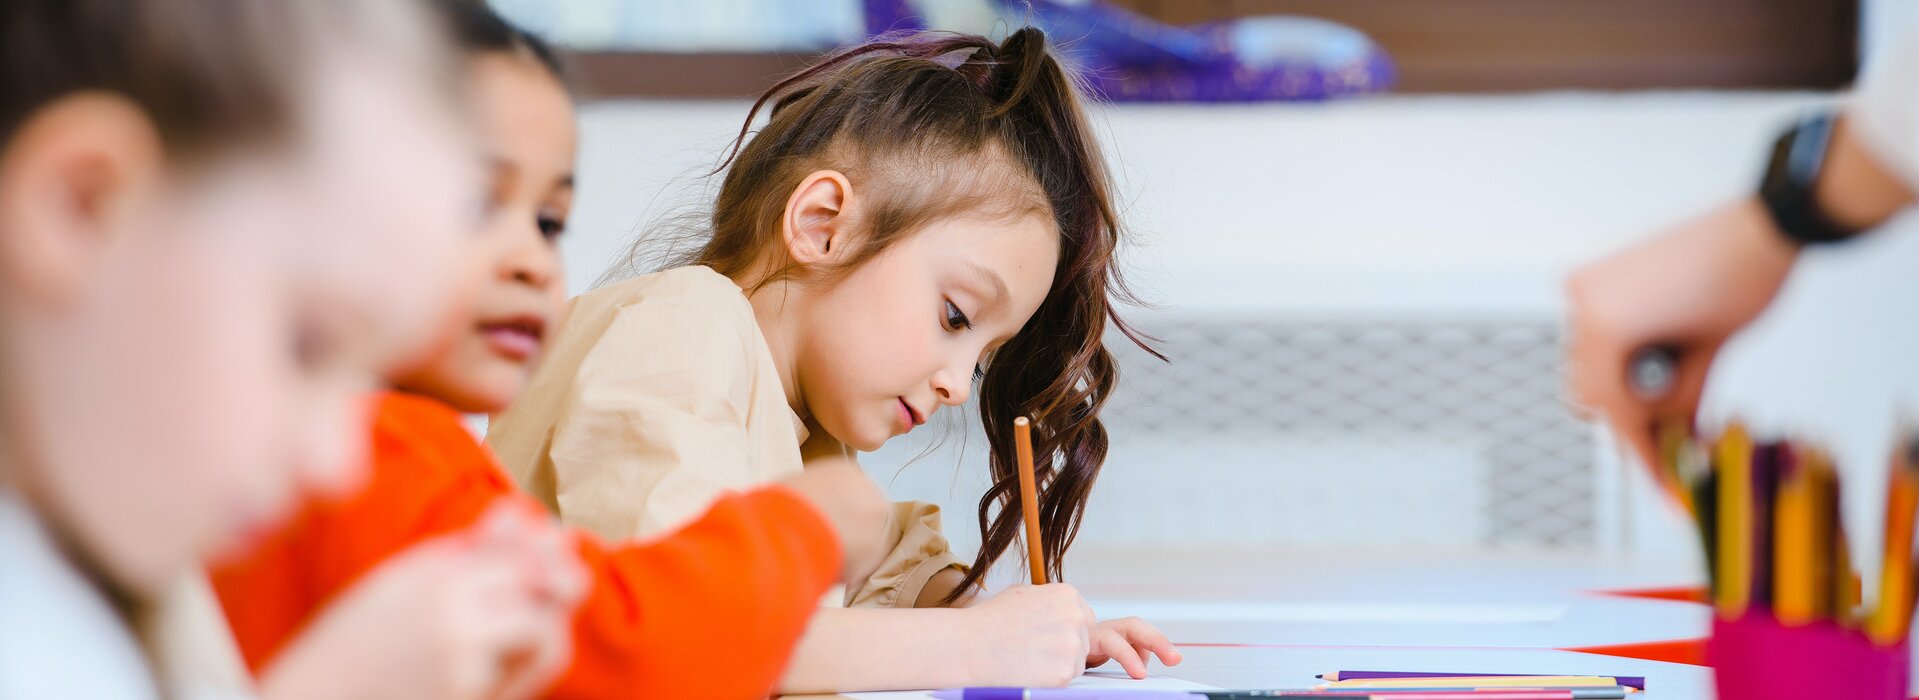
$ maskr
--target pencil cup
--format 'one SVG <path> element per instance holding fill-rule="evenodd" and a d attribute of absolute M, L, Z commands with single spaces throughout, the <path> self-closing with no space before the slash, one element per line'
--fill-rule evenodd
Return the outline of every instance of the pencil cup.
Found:
<path fill-rule="evenodd" d="M 1805 698 L 1843 698 L 1847 700 L 1904 700 L 1910 672 L 1907 641 L 1891 647 L 1875 644 L 1861 632 L 1824 620 L 1798 626 L 1786 627 L 1769 614 L 1755 610 L 1733 620 L 1715 618 L 1706 658 L 1714 670 L 1718 697 L 1722 700 L 1795 700 Z"/>

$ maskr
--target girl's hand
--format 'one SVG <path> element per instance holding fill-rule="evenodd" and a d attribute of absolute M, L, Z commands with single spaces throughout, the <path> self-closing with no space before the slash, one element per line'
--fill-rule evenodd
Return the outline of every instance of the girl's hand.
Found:
<path fill-rule="evenodd" d="M 1096 623 L 1090 634 L 1090 650 L 1085 661 L 1085 668 L 1093 669 L 1115 659 L 1133 679 L 1144 679 L 1148 674 L 1145 659 L 1149 653 L 1157 657 L 1164 665 L 1173 666 L 1180 664 L 1183 656 L 1158 629 L 1138 617 L 1127 617 Z"/>
<path fill-rule="evenodd" d="M 491 699 L 529 697 L 546 688 L 569 661 L 572 612 L 584 591 L 585 578 L 566 532 L 515 506 L 495 507 L 474 529 L 422 543 L 383 564 L 329 605 L 262 676 L 262 697 L 272 700 L 312 697 Z"/>
<path fill-rule="evenodd" d="M 1040 687 L 1063 687 L 1081 674 L 1090 658 L 1090 634 L 1094 621 L 1094 613 L 1072 586 L 1065 584 L 1013 587 L 962 611 L 969 616 L 971 638 L 983 643 L 970 662 L 980 667 L 976 677 L 990 680 L 993 685 Z"/>

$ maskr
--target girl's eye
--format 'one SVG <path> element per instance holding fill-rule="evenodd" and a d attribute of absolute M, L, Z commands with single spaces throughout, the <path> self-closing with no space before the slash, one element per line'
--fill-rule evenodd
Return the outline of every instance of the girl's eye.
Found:
<path fill-rule="evenodd" d="M 965 315 L 955 304 L 950 301 L 945 301 L 945 324 L 948 329 L 957 331 L 971 327 L 971 322 Z"/>
<path fill-rule="evenodd" d="M 543 238 L 549 241 L 557 240 L 565 231 L 565 221 L 557 217 L 546 215 L 539 215 L 536 220 L 538 228 Z"/>

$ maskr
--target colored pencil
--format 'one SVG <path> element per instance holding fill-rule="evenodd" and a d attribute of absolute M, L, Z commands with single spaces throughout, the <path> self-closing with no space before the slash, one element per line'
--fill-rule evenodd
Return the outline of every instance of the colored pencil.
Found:
<path fill-rule="evenodd" d="M 1615 685 L 1596 687 L 1532 687 L 1528 686 L 1506 687 L 1415 687 L 1334 689 L 1321 691 L 1327 697 L 1390 699 L 1403 698 L 1409 695 L 1440 695 L 1473 698 L 1507 698 L 1544 693 L 1553 694 L 1552 697 L 1574 700 L 1622 700 L 1637 691 L 1625 686 Z M 1208 700 L 1220 700 L 1208 694 Z"/>
<path fill-rule="evenodd" d="M 1037 499 L 1037 488 L 1033 460 L 1030 432 L 1030 421 L 1024 416 L 1014 419 L 1014 433 L 1021 501 L 1025 530 L 1031 580 L 1034 585 L 1042 585 L 1048 582 L 1043 551 Z"/>
<path fill-rule="evenodd" d="M 1754 445 L 1751 464 L 1753 497 L 1752 501 L 1753 545 L 1752 578 L 1748 606 L 1771 610 L 1774 604 L 1774 573 L 1777 567 L 1774 523 L 1778 520 L 1774 510 L 1778 494 L 1782 454 L 1788 452 L 1783 442 L 1774 442 Z"/>
<path fill-rule="evenodd" d="M 1816 557 L 1815 540 L 1826 533 L 1819 532 L 1817 508 L 1818 490 L 1809 464 L 1803 463 L 1796 455 L 1781 465 L 1780 481 L 1774 507 L 1773 538 L 1775 546 L 1773 576 L 1774 614 L 1785 626 L 1800 626 L 1814 621 L 1817 593 L 1814 569 L 1822 564 Z"/>
<path fill-rule="evenodd" d="M 1904 449 L 1896 452 L 1890 471 L 1884 555 L 1882 565 L 1879 598 L 1865 628 L 1868 636 L 1881 645 L 1895 644 L 1906 636 L 1913 610 L 1913 562 L 1912 555 L 1915 519 L 1919 512 L 1919 473 Z"/>
<path fill-rule="evenodd" d="M 1366 679 L 1439 678 L 1476 677 L 1536 677 L 1543 674 L 1472 673 L 1454 672 L 1415 672 L 1393 671 L 1341 670 L 1330 673 L 1316 675 L 1318 679 L 1330 682 Z M 1645 677 L 1613 676 L 1617 684 L 1645 690 Z"/>
<path fill-rule="evenodd" d="M 1368 688 L 1389 689 L 1397 687 L 1412 688 L 1492 688 L 1502 687 L 1547 688 L 1607 687 L 1620 685 L 1616 678 L 1595 676 L 1460 676 L 1441 678 L 1432 677 L 1414 678 L 1357 679 L 1331 682 L 1321 685 L 1319 689 Z"/>
<path fill-rule="evenodd" d="M 1753 462 L 1751 441 L 1743 427 L 1733 423 L 1720 438 L 1715 460 L 1718 482 L 1716 535 L 1718 540 L 1715 576 L 1716 607 L 1723 618 L 1734 618 L 1744 613 L 1750 604 L 1753 578 Z"/>

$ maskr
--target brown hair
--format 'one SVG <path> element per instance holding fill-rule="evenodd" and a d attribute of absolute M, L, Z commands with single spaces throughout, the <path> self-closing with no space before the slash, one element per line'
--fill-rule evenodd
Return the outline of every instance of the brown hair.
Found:
<path fill-rule="evenodd" d="M 1108 321 L 1143 348 L 1146 342 L 1116 315 L 1116 301 L 1133 302 L 1114 259 L 1120 229 L 1105 164 L 1083 112 L 1075 83 L 1052 54 L 1041 31 L 1028 26 L 997 43 L 974 35 L 924 33 L 886 37 L 835 54 L 774 86 L 756 102 L 721 169 L 728 168 L 712 213 L 710 239 L 697 251 L 668 262 L 706 265 L 730 277 L 767 263 L 768 254 L 783 256 L 776 225 L 791 190 L 811 171 L 829 167 L 843 172 L 860 187 L 866 210 L 849 260 L 826 276 L 850 270 L 931 222 L 958 214 L 1049 216 L 1059 235 L 1060 255 L 1051 290 L 1025 327 L 994 353 L 979 385 L 980 414 L 990 443 L 992 484 L 978 504 L 982 544 L 974 565 L 947 604 L 964 595 L 1021 533 L 1020 509 L 1008 507 L 1019 488 L 1010 437 L 1014 417 L 1031 418 L 1046 567 L 1056 581 L 1107 450 L 1107 435 L 1097 415 L 1116 384 L 1117 367 L 1101 341 Z M 755 116 L 770 103 L 768 122 L 753 138 L 746 138 Z M 763 284 L 793 272 L 790 261 Z"/>
<path fill-rule="evenodd" d="M 284 135 L 296 119 L 298 87 L 311 79 L 322 41 L 379 47 L 385 57 L 410 56 L 433 60 L 441 47 L 424 34 L 418 11 L 404 3 L 355 0 L 8 0 L 0 5 L 0 134 L 9 139 L 36 111 L 65 96 L 85 91 L 109 92 L 133 101 L 149 115 L 171 151 L 194 152 Z"/>
<path fill-rule="evenodd" d="M 527 59 L 543 67 L 555 78 L 564 84 L 569 76 L 565 65 L 555 49 L 543 38 L 514 24 L 503 17 L 483 0 L 436 0 L 432 6 L 444 19 L 457 48 L 468 53 L 503 53 Z"/>

